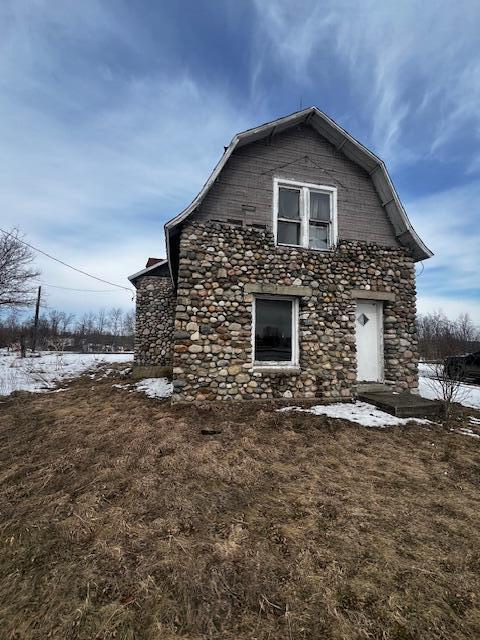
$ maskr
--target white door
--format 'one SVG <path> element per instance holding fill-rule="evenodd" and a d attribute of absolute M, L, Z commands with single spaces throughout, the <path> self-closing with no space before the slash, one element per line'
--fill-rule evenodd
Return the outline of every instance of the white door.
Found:
<path fill-rule="evenodd" d="M 381 302 L 358 300 L 356 314 L 356 339 L 357 361 L 357 377 L 358 381 L 370 382 L 381 382 L 383 378 L 383 306 Z"/>

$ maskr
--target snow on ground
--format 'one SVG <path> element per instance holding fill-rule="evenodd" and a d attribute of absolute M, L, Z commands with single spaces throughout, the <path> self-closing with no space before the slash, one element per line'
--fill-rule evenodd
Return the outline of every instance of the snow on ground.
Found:
<path fill-rule="evenodd" d="M 9 352 L 4 349 L 0 349 L 0 395 L 8 395 L 17 390 L 21 390 L 33 392 L 44 392 L 55 387 L 59 383 L 64 380 L 76 377 L 87 371 L 103 363 L 114 363 L 132 361 L 133 355 L 128 353 L 82 354 L 67 352 L 42 352 L 39 357 L 32 357 L 20 358 L 17 353 Z"/>
<path fill-rule="evenodd" d="M 173 384 L 166 378 L 148 378 L 142 380 L 135 385 L 137 391 L 143 392 L 150 398 L 165 398 L 171 396 L 173 391 Z"/>
<path fill-rule="evenodd" d="M 419 391 L 421 396 L 432 400 L 441 399 L 441 393 L 440 384 L 434 378 L 434 373 L 431 366 L 426 363 L 419 363 Z M 460 384 L 458 393 L 454 401 L 466 407 L 480 409 L 480 386 L 467 384 Z"/>
<path fill-rule="evenodd" d="M 117 389 L 124 390 L 128 393 L 138 392 L 145 393 L 146 397 L 160 399 L 170 397 L 173 392 L 173 384 L 166 378 L 148 378 L 142 380 L 135 384 L 112 384 L 112 387 Z"/>
<path fill-rule="evenodd" d="M 285 407 L 278 411 L 300 411 L 317 415 L 325 415 L 332 418 L 337 418 L 354 422 L 367 427 L 386 427 L 400 425 L 405 425 L 412 420 L 421 423 L 427 424 L 431 422 L 425 419 L 413 418 L 401 418 L 393 416 L 378 409 L 373 405 L 363 402 L 358 402 L 354 403 L 336 403 L 328 405 L 316 405 L 308 409 L 303 409 L 299 407 Z"/>
<path fill-rule="evenodd" d="M 419 362 L 418 367 L 418 371 L 420 376 L 425 377 L 430 377 L 433 375 L 434 371 L 431 364 L 424 362 Z"/>
<path fill-rule="evenodd" d="M 475 438 L 480 438 L 480 434 L 476 433 L 470 428 L 466 427 L 461 427 L 463 428 L 455 429 L 451 429 L 451 431 L 465 435 Z"/>

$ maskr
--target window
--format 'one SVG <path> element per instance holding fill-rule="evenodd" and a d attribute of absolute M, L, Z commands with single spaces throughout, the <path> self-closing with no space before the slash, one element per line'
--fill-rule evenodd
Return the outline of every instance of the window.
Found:
<path fill-rule="evenodd" d="M 262 366 L 293 366 L 297 365 L 298 343 L 298 303 L 297 299 L 288 298 L 278 297 L 258 297 L 254 298 L 253 315 L 253 358 L 254 364 Z"/>
<path fill-rule="evenodd" d="M 277 242 L 281 244 L 294 245 L 300 245 L 301 238 L 300 196 L 302 192 L 298 189 L 292 189 L 284 187 L 280 187 L 278 193 Z"/>
<path fill-rule="evenodd" d="M 318 250 L 328 250 L 335 245 L 337 238 L 336 201 L 336 188 L 274 179 L 274 226 L 277 244 L 282 245 L 303 247 Z"/>

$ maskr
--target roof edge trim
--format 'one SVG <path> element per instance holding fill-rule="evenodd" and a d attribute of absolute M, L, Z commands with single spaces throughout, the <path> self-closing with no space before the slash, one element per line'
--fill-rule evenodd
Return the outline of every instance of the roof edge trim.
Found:
<path fill-rule="evenodd" d="M 128 275 L 128 280 L 132 282 L 139 277 L 146 274 L 151 271 L 164 265 L 168 262 L 168 259 L 162 259 L 157 262 L 149 267 L 147 267 L 129 276 Z"/>

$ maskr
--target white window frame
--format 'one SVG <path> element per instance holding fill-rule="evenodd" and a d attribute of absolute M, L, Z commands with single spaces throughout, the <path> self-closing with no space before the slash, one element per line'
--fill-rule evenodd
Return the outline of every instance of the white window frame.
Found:
<path fill-rule="evenodd" d="M 253 296 L 252 307 L 252 328 L 251 335 L 252 357 L 252 364 L 254 369 L 296 369 L 299 365 L 299 302 L 297 297 L 276 295 L 267 295 L 259 294 Z M 258 299 L 263 300 L 288 301 L 292 302 L 292 356 L 290 361 L 259 361 L 255 360 L 255 340 L 256 318 L 256 303 Z"/>
<path fill-rule="evenodd" d="M 330 186 L 313 184 L 278 178 L 274 178 L 273 191 L 273 226 L 275 241 L 276 245 L 310 249 L 313 251 L 329 251 L 333 249 L 337 243 L 338 237 L 337 206 L 337 188 Z M 279 189 L 282 187 L 300 190 L 300 244 L 296 245 L 281 243 L 278 242 L 278 219 Z M 330 196 L 330 219 L 328 235 L 328 248 L 326 249 L 309 247 L 310 200 L 310 192 L 316 192 L 325 193 Z M 285 219 L 281 219 L 281 221 L 295 222 L 295 220 Z"/>

